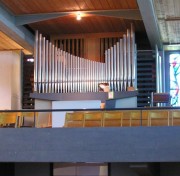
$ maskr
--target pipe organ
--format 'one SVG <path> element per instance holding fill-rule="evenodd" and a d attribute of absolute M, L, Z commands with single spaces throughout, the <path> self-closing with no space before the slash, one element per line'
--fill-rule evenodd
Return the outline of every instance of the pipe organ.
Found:
<path fill-rule="evenodd" d="M 126 34 L 112 47 L 105 51 L 105 63 L 90 60 L 73 55 L 60 49 L 55 46 L 44 37 L 36 31 L 34 53 L 34 92 L 41 93 L 59 93 L 82 92 L 98 92 L 98 83 L 108 83 L 111 91 L 126 91 L 128 87 L 132 87 L 136 88 L 136 58 L 135 37 L 134 32 L 133 25 L 131 25 L 131 30 L 128 29 Z"/>

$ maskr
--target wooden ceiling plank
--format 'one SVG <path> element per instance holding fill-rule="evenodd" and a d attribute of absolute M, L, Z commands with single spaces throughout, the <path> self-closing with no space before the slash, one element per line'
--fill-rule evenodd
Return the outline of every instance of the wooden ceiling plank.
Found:
<path fill-rule="evenodd" d="M 72 11 L 76 11 L 80 10 L 79 6 L 78 6 L 77 2 L 70 0 L 65 0 L 68 2 L 69 10 Z"/>
<path fill-rule="evenodd" d="M 129 9 L 129 7 L 127 1 L 121 1 L 121 5 L 123 9 Z"/>
<path fill-rule="evenodd" d="M 64 11 L 68 11 L 73 7 L 69 6 L 69 4 L 67 0 L 59 0 L 61 1 L 55 0 L 48 0 L 50 5 L 51 4 L 52 4 L 52 8 L 50 9 L 49 7 L 49 11 L 52 12 L 53 9 L 55 12 Z"/>
<path fill-rule="evenodd" d="M 24 49 L 22 47 L 15 43 L 11 43 L 11 40 L 5 39 L 7 40 L 3 40 L 4 38 L 5 37 L 2 38 L 0 34 L 1 43 L 1 47 L 4 49 L 7 49 L 5 48 L 10 49 Z"/>
<path fill-rule="evenodd" d="M 24 48 L 22 47 L 14 41 L 4 34 L 5 33 L 0 32 L 0 36 L 1 42 L 3 41 L 8 44 L 5 45 L 13 46 L 15 48 Z"/>
<path fill-rule="evenodd" d="M 85 0 L 85 2 L 90 10 L 96 9 L 95 8 L 91 0 Z"/>
<path fill-rule="evenodd" d="M 99 0 L 104 10 L 105 9 L 110 9 L 110 8 L 109 4 L 107 0 Z"/>
<path fill-rule="evenodd" d="M 88 8 L 88 7 L 85 1 L 83 0 L 75 0 L 80 10 L 87 10 Z"/>
<path fill-rule="evenodd" d="M 108 3 L 110 8 L 113 9 L 115 9 L 115 6 L 112 0 L 107 0 Z M 115 2 L 118 3 L 118 1 Z"/>
<path fill-rule="evenodd" d="M 18 15 L 23 13 L 27 13 L 28 9 L 28 7 L 24 5 L 25 2 L 18 1 L 8 0 L 3 0 L 0 2 L 4 4 L 2 5 L 5 5 L 14 15 Z"/>
<path fill-rule="evenodd" d="M 94 8 L 95 6 L 95 10 L 99 10 L 103 9 L 103 8 L 99 0 L 94 0 L 92 1 Z"/>
<path fill-rule="evenodd" d="M 136 0 L 130 0 L 126 1 L 128 5 L 128 8 L 134 9 L 138 9 L 138 5 Z"/>

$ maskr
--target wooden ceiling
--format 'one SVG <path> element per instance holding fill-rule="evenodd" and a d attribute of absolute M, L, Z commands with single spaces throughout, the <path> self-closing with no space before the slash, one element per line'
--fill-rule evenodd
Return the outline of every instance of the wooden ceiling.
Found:
<path fill-rule="evenodd" d="M 15 50 L 23 50 L 24 53 L 28 55 L 33 53 L 31 53 L 31 52 L 25 49 L 20 45 L 5 34 L 1 31 L 0 32 L 0 51 L 3 51 L 12 50 L 10 51 Z"/>
<path fill-rule="evenodd" d="M 147 29 L 141 17 L 140 10 L 138 4 L 142 0 L 0 0 L 0 2 L 6 10 L 16 18 L 16 19 L 21 18 L 26 19 L 30 17 L 35 19 L 39 15 L 45 15 L 57 13 L 60 15 L 55 18 L 32 21 L 28 21 L 28 20 L 21 24 L 21 20 L 19 25 L 25 25 L 33 33 L 37 30 L 44 35 L 49 36 L 53 35 L 76 34 L 103 33 L 126 32 L 127 28 L 130 28 L 131 23 L 133 23 L 135 28 L 135 32 L 142 34 L 146 33 Z M 179 21 L 180 17 L 180 0 L 153 0 L 153 9 L 155 6 L 155 14 L 158 20 L 158 29 L 159 27 L 162 43 L 166 43 L 170 44 L 173 43 L 180 44 L 180 25 Z M 82 21 L 77 21 L 75 17 L 77 12 L 82 12 Z M 146 9 L 143 9 L 144 13 L 146 13 Z M 7 44 L 6 48 L 10 49 Z M 145 21 L 148 21 L 147 17 Z M 0 50 L 2 50 L 1 46 Z"/>
<path fill-rule="evenodd" d="M 22 15 L 33 14 L 63 12 L 69 12 L 64 16 L 58 17 L 54 19 L 37 22 L 29 24 L 28 25 L 33 31 L 37 30 L 45 35 L 58 34 L 96 33 L 109 32 L 125 32 L 127 28 L 129 28 L 131 23 L 134 23 L 136 31 L 144 32 L 145 30 L 142 20 L 127 19 L 119 17 L 114 18 L 109 15 L 107 16 L 97 16 L 93 14 L 89 14 L 83 13 L 81 21 L 77 21 L 73 12 L 81 11 L 86 12 L 108 10 L 129 10 L 129 13 L 131 13 L 131 10 L 138 10 L 138 6 L 136 0 L 87 0 L 31 0 L 2 0 L 2 2 L 5 6 L 13 15 L 18 16 Z"/>
<path fill-rule="evenodd" d="M 138 9 L 138 6 L 136 0 L 1 0 L 6 7 L 14 14 L 17 15 L 28 14 L 41 13 L 60 12 L 79 11 L 96 10 L 100 10 L 119 9 Z"/>
<path fill-rule="evenodd" d="M 136 31 L 139 32 L 145 33 L 145 30 L 143 22 L 141 18 L 137 20 L 134 11 L 138 12 L 140 17 L 140 14 L 136 0 L 0 0 L 1 3 L 6 10 L 15 17 L 19 17 L 23 16 L 45 14 L 60 13 L 60 16 L 53 19 L 46 19 L 41 21 L 33 22 L 28 22 L 24 25 L 34 33 L 37 29 L 41 33 L 46 36 L 56 35 L 73 34 L 101 33 L 126 32 L 127 28 L 130 28 L 132 22 L 133 23 Z M 82 16 L 82 20 L 77 22 L 76 17 L 76 12 L 81 12 Z M 112 16 L 115 10 L 115 14 L 116 13 L 121 10 L 125 11 L 125 15 Z M 99 11 L 105 11 L 105 15 L 103 14 L 95 14 Z M 6 48 L 11 49 L 7 43 Z M 65 13 L 65 15 L 61 15 L 61 13 Z M 0 47 L 0 50 L 4 49 Z"/>
<path fill-rule="evenodd" d="M 7 36 L 2 32 L 0 30 L 0 42 L 1 40 L 0 44 L 0 48 L 3 50 L 7 50 L 7 48 L 10 50 L 20 50 L 24 48 L 22 47 L 18 44 L 12 40 L 12 39 Z"/>

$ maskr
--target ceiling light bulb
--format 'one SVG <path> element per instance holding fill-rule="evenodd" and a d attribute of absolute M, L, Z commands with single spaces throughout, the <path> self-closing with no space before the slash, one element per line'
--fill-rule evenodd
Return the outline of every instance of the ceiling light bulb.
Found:
<path fill-rule="evenodd" d="M 77 20 L 81 20 L 81 14 L 77 14 Z"/>

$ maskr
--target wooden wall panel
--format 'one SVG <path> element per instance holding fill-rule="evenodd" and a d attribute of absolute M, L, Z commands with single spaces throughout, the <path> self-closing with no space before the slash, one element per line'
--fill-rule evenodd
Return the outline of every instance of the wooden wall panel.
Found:
<path fill-rule="evenodd" d="M 96 61 L 100 61 L 100 39 L 96 38 L 88 38 L 90 39 L 85 39 L 85 45 L 84 43 L 85 48 L 84 50 L 85 54 L 85 58 Z"/>

